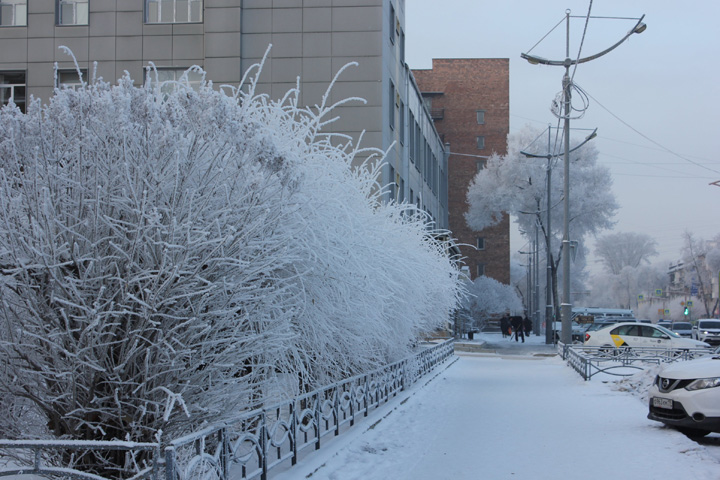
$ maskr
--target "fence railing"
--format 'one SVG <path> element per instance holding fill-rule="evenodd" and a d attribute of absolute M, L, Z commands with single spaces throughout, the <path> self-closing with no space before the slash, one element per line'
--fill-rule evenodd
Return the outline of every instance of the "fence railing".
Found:
<path fill-rule="evenodd" d="M 710 354 L 711 350 L 704 348 L 676 349 L 657 347 L 596 347 L 558 343 L 558 352 L 564 360 L 586 380 L 599 373 L 603 373 L 616 376 L 629 376 L 633 374 L 632 370 L 642 370 L 646 364 L 658 364 L 691 359 Z"/>
<path fill-rule="evenodd" d="M 132 466 L 132 458 L 144 451 L 145 462 L 125 476 L 112 475 L 114 479 L 190 480 L 195 478 L 238 479 L 266 479 L 269 471 L 282 464 L 295 465 L 301 452 L 307 449 L 319 449 L 327 435 L 338 435 L 417 381 L 421 377 L 453 355 L 453 341 L 449 340 L 426 349 L 414 356 L 365 374 L 352 377 L 287 401 L 249 412 L 223 424 L 215 425 L 174 440 L 163 446 L 155 443 L 109 442 L 16 441 L 0 440 L 0 451 L 13 451 L 16 457 L 21 457 L 23 452 L 30 452 L 35 461 L 32 467 L 0 467 L 0 476 L 32 474 L 50 478 L 58 477 L 101 480 L 105 477 L 84 472 L 76 466 L 53 467 L 42 462 L 54 450 L 84 450 L 88 451 L 125 450 Z"/>

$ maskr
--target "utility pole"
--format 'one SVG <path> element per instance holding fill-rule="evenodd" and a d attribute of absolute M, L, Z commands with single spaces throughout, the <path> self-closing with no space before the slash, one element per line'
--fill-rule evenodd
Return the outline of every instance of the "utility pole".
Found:
<path fill-rule="evenodd" d="M 642 22 L 644 15 L 640 18 L 635 26 L 618 42 L 597 54 L 582 58 L 578 55 L 576 61 L 570 58 L 570 12 L 569 8 L 566 12 L 566 54 L 564 60 L 549 60 L 524 53 L 520 55 L 530 63 L 557 66 L 562 66 L 566 69 L 562 81 L 564 110 L 563 114 L 564 126 L 564 216 L 562 247 L 561 251 L 563 271 L 563 297 L 561 301 L 561 318 L 562 322 L 561 341 L 566 344 L 572 343 L 572 305 L 570 295 L 570 251 L 571 243 L 569 237 L 569 221 L 570 215 L 569 208 L 570 186 L 569 176 L 570 172 L 569 166 L 570 140 L 569 142 L 570 126 L 572 80 L 570 76 L 570 67 L 596 59 L 612 51 L 634 33 L 641 33 L 646 29 L 646 25 Z"/>
<path fill-rule="evenodd" d="M 548 143 L 547 154 L 543 155 L 529 153 L 525 151 L 519 152 L 529 158 L 547 158 L 546 172 L 547 188 L 546 217 L 546 232 L 545 236 L 546 248 L 546 278 L 546 310 L 545 314 L 546 334 L 546 344 L 551 344 L 555 342 L 555 333 L 554 325 L 555 316 L 553 300 L 552 259 L 552 239 L 551 216 L 551 183 L 552 166 L 551 162 L 553 158 L 564 156 L 564 154 L 553 154 L 551 150 L 551 136 L 552 126 L 548 124 Z M 571 149 L 569 153 L 576 151 L 583 146 L 597 135 L 597 128 L 592 133 L 585 138 L 583 142 Z"/>

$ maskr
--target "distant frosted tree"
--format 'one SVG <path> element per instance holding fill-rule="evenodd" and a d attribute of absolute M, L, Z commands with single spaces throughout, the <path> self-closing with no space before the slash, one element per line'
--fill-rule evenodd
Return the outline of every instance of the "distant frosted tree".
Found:
<path fill-rule="evenodd" d="M 538 138 L 540 132 L 527 127 L 521 131 L 508 137 L 508 153 L 502 156 L 494 155 L 489 158 L 484 169 L 480 170 L 469 187 L 467 197 L 469 208 L 465 216 L 468 225 L 476 231 L 498 223 L 505 212 L 515 217 L 521 232 L 530 239 L 534 239 L 535 225 L 540 229 L 540 236 L 547 241 L 551 237 L 553 250 L 550 261 L 552 272 L 554 304 L 559 316 L 558 281 L 558 267 L 562 259 L 561 243 L 564 221 L 562 204 L 563 170 L 561 160 L 555 159 L 552 166 L 551 217 L 552 231 L 548 231 L 546 219 L 547 182 L 546 177 L 546 160 L 526 158 L 520 151 L 535 151 L 539 154 L 547 153 L 547 146 L 534 146 L 534 140 Z M 597 233 L 612 226 L 612 218 L 618 207 L 611 190 L 612 182 L 609 169 L 597 164 L 598 152 L 591 142 L 570 154 L 570 215 L 569 220 L 570 240 L 578 241 L 580 246 L 584 236 Z"/>
<path fill-rule="evenodd" d="M 612 274 L 617 275 L 626 267 L 636 268 L 642 265 L 650 263 L 650 258 L 657 255 L 657 243 L 653 238 L 646 234 L 631 232 L 619 232 L 602 235 L 598 238 L 595 245 L 595 253 L 606 270 Z"/>
<path fill-rule="evenodd" d="M 522 314 L 523 310 L 523 304 L 515 288 L 510 285 L 503 284 L 492 278 L 484 276 L 479 276 L 468 286 L 468 294 L 463 302 L 463 306 L 469 313 L 479 328 L 483 327 L 488 319 L 509 312 L 516 315 Z"/>
<path fill-rule="evenodd" d="M 340 139 L 321 133 L 333 105 L 323 104 L 312 110 L 298 106 L 296 89 L 277 102 L 254 92 L 255 79 L 243 88 L 216 90 L 206 81 L 195 92 L 185 77 L 176 83 L 157 84 L 152 73 L 140 89 L 126 75 L 115 87 L 97 79 L 78 89 L 57 90 L 47 106 L 32 101 L 24 115 L 13 104 L 0 110 L 0 327 L 0 396 L 4 415 L 0 417 L 0 436 L 14 438 L 50 436 L 74 439 L 160 441 L 261 404 L 271 390 L 293 394 L 405 356 L 416 336 L 445 322 L 456 305 L 461 287 L 457 268 L 428 227 L 426 216 L 409 205 L 379 204 L 382 189 L 376 184 L 381 152 L 361 151 L 346 138 Z M 376 155 L 360 169 L 350 169 L 357 152 Z M 105 457 L 108 469 L 122 467 L 123 458 Z"/>

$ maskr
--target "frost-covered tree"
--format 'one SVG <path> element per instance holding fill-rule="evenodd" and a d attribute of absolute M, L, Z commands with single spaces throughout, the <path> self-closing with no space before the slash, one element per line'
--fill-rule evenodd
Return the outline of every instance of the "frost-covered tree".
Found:
<path fill-rule="evenodd" d="M 595 253 L 606 270 L 612 274 L 617 275 L 626 267 L 636 268 L 643 264 L 650 264 L 650 258 L 657 255 L 657 243 L 653 238 L 648 235 L 634 232 L 619 232 L 602 235 L 598 238 L 595 245 Z"/>
<path fill-rule="evenodd" d="M 469 205 L 465 218 L 471 228 L 478 230 L 497 224 L 501 219 L 504 212 L 514 216 L 521 232 L 530 238 L 534 238 L 535 225 L 540 229 L 540 235 L 546 240 L 552 238 L 551 260 L 554 304 L 559 316 L 558 285 L 558 266 L 562 259 L 561 240 L 564 221 L 562 203 L 563 170 L 558 159 L 554 160 L 551 178 L 552 182 L 551 231 L 547 230 L 546 213 L 547 192 L 546 161 L 524 157 L 521 151 L 534 151 L 533 141 L 539 137 L 539 132 L 527 127 L 521 131 L 508 137 L 507 155 L 494 155 L 488 159 L 486 167 L 478 172 L 468 190 L 467 198 Z M 611 190 L 612 182 L 609 169 L 597 163 L 598 153 L 592 143 L 588 143 L 570 154 L 570 215 L 569 219 L 570 239 L 582 243 L 583 237 L 613 226 L 612 218 L 618 207 Z M 547 147 L 537 145 L 537 154 L 546 154 Z M 573 268 L 574 273 L 580 270 Z"/>
<path fill-rule="evenodd" d="M 473 320 L 476 327 L 483 328 L 490 318 L 509 312 L 514 315 L 520 315 L 523 311 L 523 307 L 522 302 L 514 286 L 503 284 L 492 278 L 484 276 L 479 276 L 468 287 L 468 295 L 463 301 L 463 307 L 466 309 Z"/>
<path fill-rule="evenodd" d="M 322 134 L 333 105 L 322 104 L 311 110 L 297 105 L 297 88 L 278 101 L 254 93 L 254 79 L 241 88 L 216 89 L 207 81 L 194 91 L 186 80 L 160 85 L 150 73 L 144 87 L 138 89 L 127 75 L 114 87 L 98 78 L 75 90 L 57 90 L 47 106 L 33 100 L 24 115 L 13 104 L 0 110 L 0 345 L 0 398 L 5 409 L 0 421 L 0 437 L 16 438 L 43 436 L 77 439 L 148 441 L 163 440 L 251 408 L 266 400 L 270 391 L 292 394 L 406 356 L 414 337 L 445 322 L 456 305 L 460 292 L 459 271 L 430 230 L 425 216 L 408 205 L 380 204 L 381 188 L 376 184 L 379 156 L 355 170 L 350 167 L 358 150 L 349 139 Z M 103 459 L 119 469 L 123 458 Z"/>

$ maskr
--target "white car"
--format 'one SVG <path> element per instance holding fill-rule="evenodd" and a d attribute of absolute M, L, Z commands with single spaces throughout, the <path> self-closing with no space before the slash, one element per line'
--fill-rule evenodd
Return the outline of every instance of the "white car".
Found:
<path fill-rule="evenodd" d="M 712 344 L 716 345 L 720 345 L 720 319 L 699 319 L 692 329 L 692 338 Z"/>
<path fill-rule="evenodd" d="M 720 353 L 716 353 L 691 360 L 673 363 L 664 368 L 656 378 L 649 390 L 649 409 L 648 418 L 674 427 L 691 437 L 700 437 L 712 432 L 720 432 Z"/>
<path fill-rule="evenodd" d="M 709 347 L 708 343 L 682 337 L 676 333 L 664 327 L 636 322 L 623 322 L 596 330 L 586 332 L 584 345 L 613 348 L 628 347 L 661 347 L 673 349 L 705 348 Z"/>

